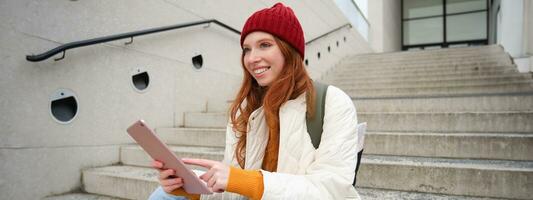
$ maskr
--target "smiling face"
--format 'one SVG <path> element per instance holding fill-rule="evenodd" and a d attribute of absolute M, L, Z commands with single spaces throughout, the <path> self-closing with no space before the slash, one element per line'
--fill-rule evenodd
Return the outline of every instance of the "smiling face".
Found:
<path fill-rule="evenodd" d="M 265 32 L 256 31 L 247 35 L 243 42 L 243 63 L 247 71 L 252 75 L 260 86 L 268 86 L 275 81 L 282 71 L 285 63 L 285 59 L 278 45 L 275 40 L 273 35 Z"/>

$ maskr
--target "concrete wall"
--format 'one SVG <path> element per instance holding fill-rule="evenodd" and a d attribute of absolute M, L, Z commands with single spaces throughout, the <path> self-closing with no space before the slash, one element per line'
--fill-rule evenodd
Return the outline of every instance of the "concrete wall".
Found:
<path fill-rule="evenodd" d="M 371 46 L 374 51 L 379 52 L 386 52 L 401 51 L 401 1 L 391 0 L 373 0 L 369 2 L 369 19 L 370 23 L 369 40 Z"/>
<path fill-rule="evenodd" d="M 62 1 L 6 0 L 0 2 L 0 95 L 0 189 L 1 199 L 35 199 L 80 189 L 81 169 L 119 163 L 119 146 L 132 142 L 124 130 L 136 119 L 143 118 L 153 127 L 177 127 L 183 125 L 183 112 L 225 111 L 228 100 L 232 99 L 241 78 L 239 36 L 215 25 L 194 27 L 134 38 L 134 44 L 124 45 L 127 40 L 68 50 L 64 59 L 59 61 L 51 59 L 36 63 L 25 61 L 25 55 L 38 54 L 65 43 L 126 32 L 214 18 L 240 30 L 247 16 L 257 9 L 273 5 L 274 1 L 260 0 L 212 1 L 159 0 L 147 2 L 139 0 L 95 1 Z M 318 79 L 341 59 L 349 54 L 370 52 L 369 46 L 354 29 L 342 29 L 306 46 L 310 73 Z M 286 1 L 293 8 L 300 19 L 305 32 L 306 41 L 314 38 L 348 22 L 333 3 L 327 0 L 317 1 Z M 68 124 L 57 123 L 50 115 L 50 97 L 60 88 L 72 89 L 77 99 L 78 115 Z M 145 70 L 150 76 L 150 85 L 143 93 L 133 89 L 131 78 L 133 70 Z M 201 69 L 194 69 L 191 58 L 199 54 L 203 56 L 204 63 Z M 321 59 L 315 55 L 321 51 Z"/>
<path fill-rule="evenodd" d="M 367 20 L 368 10 L 368 3 L 366 0 L 362 0 L 354 2 L 353 0 L 335 0 L 334 2 L 341 11 L 343 15 L 347 17 L 352 26 L 362 35 L 364 39 L 368 41 L 369 28 L 370 24 Z"/>
<path fill-rule="evenodd" d="M 383 28 L 384 26 L 383 35 L 383 52 L 387 52 L 400 51 L 401 49 L 401 2 L 396 0 L 383 0 L 383 13 L 386 13 L 383 18 Z"/>
<path fill-rule="evenodd" d="M 525 29 L 524 39 L 526 42 L 525 49 L 524 51 L 526 55 L 533 56 L 533 2 L 531 1 L 525 1 L 524 12 L 525 16 L 524 17 L 525 21 L 524 22 L 524 31 Z"/>
<path fill-rule="evenodd" d="M 491 9 L 490 24 L 491 24 L 489 34 L 489 43 L 498 43 L 512 56 L 519 72 L 526 73 L 533 71 L 533 20 L 531 20 L 532 16 L 533 8 L 532 2 L 527 0 L 500 0 L 493 2 Z M 498 7 L 500 11 L 499 15 L 497 15 Z"/>
<path fill-rule="evenodd" d="M 501 4 L 501 12 L 502 16 L 501 25 L 501 40 L 500 42 L 506 51 L 513 57 L 523 57 L 523 47 L 524 43 L 523 39 L 524 29 L 523 22 L 524 24 L 524 8 L 523 10 L 524 0 L 502 0 L 500 6 Z"/>
<path fill-rule="evenodd" d="M 531 1 L 524 1 L 524 20 L 523 39 L 524 43 L 523 48 L 523 58 L 519 59 L 517 64 L 521 72 L 533 72 L 533 19 L 532 21 L 533 15 L 533 2 Z"/>

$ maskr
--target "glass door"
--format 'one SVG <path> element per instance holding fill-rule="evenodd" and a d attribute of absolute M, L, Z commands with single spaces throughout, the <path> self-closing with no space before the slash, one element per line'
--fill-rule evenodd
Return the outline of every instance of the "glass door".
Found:
<path fill-rule="evenodd" d="M 440 48 L 459 45 L 460 46 L 488 44 L 488 0 L 402 0 L 402 50 L 433 48 Z"/>

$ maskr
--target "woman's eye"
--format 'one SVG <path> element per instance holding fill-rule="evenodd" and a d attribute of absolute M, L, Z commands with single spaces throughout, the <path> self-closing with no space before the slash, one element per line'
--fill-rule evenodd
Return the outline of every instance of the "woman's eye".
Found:
<path fill-rule="evenodd" d="M 272 46 L 272 44 L 268 43 L 261 43 L 260 46 L 262 48 L 266 48 Z"/>
<path fill-rule="evenodd" d="M 246 53 L 250 51 L 250 48 L 243 48 L 242 52 L 243 50 L 243 53 Z"/>

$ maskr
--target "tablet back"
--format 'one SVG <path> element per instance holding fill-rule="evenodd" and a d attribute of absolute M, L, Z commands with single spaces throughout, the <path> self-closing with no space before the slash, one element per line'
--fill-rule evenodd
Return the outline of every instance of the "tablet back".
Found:
<path fill-rule="evenodd" d="M 205 183 L 176 156 L 154 133 L 144 122 L 143 120 L 139 120 L 129 127 L 127 131 L 132 138 L 155 160 L 160 161 L 164 163 L 164 168 L 173 169 L 175 170 L 177 176 L 182 178 L 184 182 L 184 186 L 183 187 L 186 192 L 190 194 L 210 194 L 212 193 L 208 188 Z"/>

